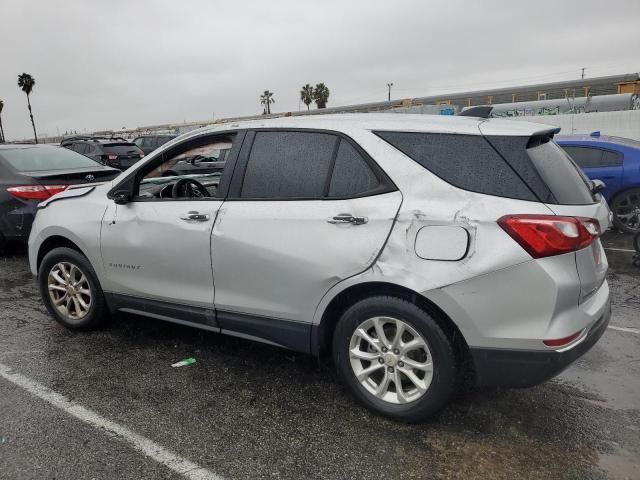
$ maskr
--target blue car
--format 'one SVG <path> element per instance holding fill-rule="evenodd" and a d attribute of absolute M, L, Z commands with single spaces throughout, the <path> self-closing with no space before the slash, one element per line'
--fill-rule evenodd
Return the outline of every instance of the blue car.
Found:
<path fill-rule="evenodd" d="M 635 233 L 640 231 L 640 141 L 619 137 L 601 135 L 598 131 L 588 135 L 578 135 L 556 136 L 555 140 L 572 158 L 592 181 L 598 179 L 604 182 L 606 186 L 600 193 L 607 199 L 614 216 L 614 226 L 624 232 Z"/>

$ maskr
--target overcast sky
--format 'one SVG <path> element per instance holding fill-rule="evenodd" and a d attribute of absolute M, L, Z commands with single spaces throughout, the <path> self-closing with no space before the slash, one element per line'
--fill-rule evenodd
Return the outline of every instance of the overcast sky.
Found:
<path fill-rule="evenodd" d="M 6 105 L 1 117 L 8 140 L 32 135 L 24 95 L 17 86 L 17 75 L 27 71 L 37 80 L 31 99 L 38 133 L 51 135 L 68 130 L 112 129 L 261 113 L 259 94 L 267 88 L 275 93 L 274 112 L 299 109 L 299 91 L 302 84 L 324 82 L 331 91 L 329 106 L 386 100 L 386 82 L 393 82 L 393 99 L 456 91 L 578 78 L 582 67 L 586 67 L 586 77 L 640 71 L 640 0 L 516 1 L 508 0 L 334 1 L 214 1 L 210 0 L 154 1 L 66 1 L 0 0 L 0 97 Z"/>

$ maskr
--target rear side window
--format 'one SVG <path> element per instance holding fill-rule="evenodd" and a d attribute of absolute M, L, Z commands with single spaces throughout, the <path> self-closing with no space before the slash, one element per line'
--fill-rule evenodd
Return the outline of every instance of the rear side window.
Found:
<path fill-rule="evenodd" d="M 562 147 L 577 164 L 583 168 L 593 168 L 613 166 L 621 166 L 623 162 L 623 158 L 621 154 L 616 152 L 596 148 L 573 146 L 564 146 Z"/>
<path fill-rule="evenodd" d="M 329 190 L 329 197 L 350 197 L 373 191 L 379 186 L 379 181 L 365 161 L 355 148 L 350 143 L 341 138 L 336 158 Z"/>
<path fill-rule="evenodd" d="M 103 149 L 105 153 L 109 153 L 121 156 L 138 154 L 142 152 L 135 144 L 131 143 L 124 144 L 104 144 Z"/>
<path fill-rule="evenodd" d="M 376 134 L 424 167 L 445 181 L 457 187 L 470 191 L 498 196 L 531 201 L 539 200 L 527 185 L 515 172 L 483 136 L 475 135 L 401 132 L 376 132 Z"/>
<path fill-rule="evenodd" d="M 274 199 L 291 198 L 323 198 L 338 138 L 330 134 L 306 132 L 268 131 L 256 133 L 246 169 L 241 194 L 242 198 L 270 198 Z"/>

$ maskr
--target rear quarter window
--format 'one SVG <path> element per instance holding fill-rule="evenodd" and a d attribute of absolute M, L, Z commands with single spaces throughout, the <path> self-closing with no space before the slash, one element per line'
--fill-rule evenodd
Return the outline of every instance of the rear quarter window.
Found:
<path fill-rule="evenodd" d="M 402 132 L 378 132 L 376 134 L 431 172 L 450 184 L 468 191 L 529 201 L 538 201 L 532 190 L 508 164 L 483 136 L 476 135 Z"/>

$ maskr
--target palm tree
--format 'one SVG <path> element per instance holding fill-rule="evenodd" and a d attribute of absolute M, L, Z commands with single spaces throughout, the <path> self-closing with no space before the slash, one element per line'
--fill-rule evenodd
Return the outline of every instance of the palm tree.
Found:
<path fill-rule="evenodd" d="M 329 98 L 330 92 L 328 88 L 324 83 L 319 83 L 315 86 L 314 93 L 314 99 L 318 109 L 326 108 Z"/>
<path fill-rule="evenodd" d="M 29 95 L 30 95 L 35 85 L 35 79 L 31 75 L 26 73 L 22 73 L 22 74 L 18 76 L 18 85 L 22 90 L 26 94 L 28 103 L 28 108 L 34 133 L 35 144 L 39 143 L 38 142 L 36 130 L 31 107 Z"/>
<path fill-rule="evenodd" d="M 0 143 L 4 143 L 5 141 L 4 133 L 2 124 L 1 115 L 4 106 L 4 102 L 0 99 Z"/>
<path fill-rule="evenodd" d="M 305 84 L 302 88 L 300 92 L 300 98 L 302 102 L 306 105 L 308 110 L 310 109 L 310 105 L 313 101 L 314 97 L 314 91 L 313 87 L 309 84 Z"/>
<path fill-rule="evenodd" d="M 270 108 L 270 104 L 275 103 L 275 99 L 273 97 L 274 93 L 269 91 L 270 90 L 265 90 L 261 96 L 260 97 L 260 103 L 264 106 L 263 111 L 264 114 L 269 114 L 271 113 Z"/>

